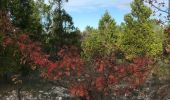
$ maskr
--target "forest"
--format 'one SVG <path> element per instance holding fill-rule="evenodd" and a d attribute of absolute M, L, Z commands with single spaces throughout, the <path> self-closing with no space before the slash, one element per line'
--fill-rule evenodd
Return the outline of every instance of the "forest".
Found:
<path fill-rule="evenodd" d="M 98 21 L 98 27 L 96 28 L 90 25 L 86 26 L 85 30 L 81 30 L 74 24 L 72 16 L 64 9 L 64 5 L 72 0 L 0 0 L 0 100 L 170 100 L 170 0 L 133 0 L 130 4 L 130 12 L 124 15 L 124 22 L 118 24 L 114 18 L 117 18 L 116 14 L 112 15 L 107 9 Z M 64 91 L 63 95 L 60 95 L 62 91 Z"/>

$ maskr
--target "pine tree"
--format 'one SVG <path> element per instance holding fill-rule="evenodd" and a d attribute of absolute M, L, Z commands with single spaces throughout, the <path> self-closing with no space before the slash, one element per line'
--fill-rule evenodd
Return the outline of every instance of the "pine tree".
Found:
<path fill-rule="evenodd" d="M 92 32 L 84 39 L 82 44 L 83 54 L 88 60 L 90 59 L 94 59 L 95 57 L 99 57 L 108 56 L 114 51 L 117 39 L 117 33 L 116 35 L 117 29 L 116 23 L 114 19 L 112 19 L 111 15 L 106 11 L 102 17 L 99 21 L 99 23 L 98 30 L 89 31 Z"/>
<path fill-rule="evenodd" d="M 68 2 L 68 0 L 53 0 L 52 3 L 54 10 L 52 12 L 53 16 L 52 14 L 52 27 L 49 38 L 48 45 L 49 45 L 51 49 L 50 48 L 50 52 L 55 52 L 61 47 L 65 45 L 75 45 L 80 44 L 76 42 L 79 42 L 79 31 L 78 29 L 74 27 L 74 22 L 73 24 L 72 18 L 65 10 L 63 7 L 64 2 Z"/>
<path fill-rule="evenodd" d="M 122 49 L 125 53 L 127 59 L 131 59 L 136 57 L 139 56 L 149 56 L 153 57 L 162 53 L 163 47 L 162 42 L 163 44 L 163 35 L 162 31 L 158 32 L 155 29 L 155 25 L 156 25 L 150 17 L 152 13 L 151 9 L 144 5 L 143 1 L 141 0 L 134 0 L 134 2 L 132 2 L 131 7 L 132 8 L 131 13 L 127 14 L 124 18 L 125 22 L 124 31 L 122 35 L 121 47 Z"/>
<path fill-rule="evenodd" d="M 117 33 L 117 28 L 115 20 L 113 19 L 112 18 L 108 11 L 107 10 L 99 21 L 99 26 L 98 27 L 100 34 L 101 34 L 105 35 L 107 39 L 113 40 L 116 41 L 117 36 L 116 31 Z"/>
<path fill-rule="evenodd" d="M 40 12 L 39 13 L 38 8 L 35 1 L 33 0 L 11 0 L 9 1 L 8 2 L 8 9 L 10 13 L 13 25 L 18 28 L 25 32 L 31 33 L 31 35 L 29 35 L 33 38 L 32 39 L 36 40 L 40 40 L 41 34 L 43 29 L 42 28 Z"/>

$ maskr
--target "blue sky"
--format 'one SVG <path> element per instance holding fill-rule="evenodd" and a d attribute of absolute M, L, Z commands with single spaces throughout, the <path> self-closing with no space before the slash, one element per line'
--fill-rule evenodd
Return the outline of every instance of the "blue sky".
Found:
<path fill-rule="evenodd" d="M 133 0 L 69 0 L 69 2 L 64 4 L 64 7 L 68 13 L 72 16 L 75 26 L 79 28 L 82 32 L 86 26 L 89 25 L 94 27 L 97 28 L 99 19 L 100 19 L 104 12 L 107 10 L 116 21 L 118 25 L 119 24 L 122 22 L 123 22 L 124 15 L 130 12 L 130 2 Z"/>

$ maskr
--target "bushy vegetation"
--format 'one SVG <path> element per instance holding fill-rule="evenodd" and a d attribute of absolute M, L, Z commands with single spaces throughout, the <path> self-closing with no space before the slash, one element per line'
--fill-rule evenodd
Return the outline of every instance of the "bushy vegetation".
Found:
<path fill-rule="evenodd" d="M 120 46 L 123 51 L 124 52 L 127 59 L 130 59 L 138 56 L 142 56 L 155 57 L 162 54 L 163 48 L 163 42 L 165 38 L 164 35 L 163 30 L 158 26 L 154 20 L 150 18 L 152 13 L 151 9 L 150 8 L 145 6 L 143 2 L 140 0 L 136 0 L 135 2 L 131 4 L 132 12 L 129 14 L 125 15 L 124 19 L 125 21 L 124 32 L 123 32 L 121 41 Z M 141 6 L 138 6 L 139 5 Z"/>
<path fill-rule="evenodd" d="M 78 28 L 75 27 L 71 17 L 63 8 L 63 4 L 70 1 L 58 0 L 51 0 L 51 2 L 47 4 L 42 0 L 33 1 L 35 0 L 0 0 L 0 75 L 2 76 L 7 73 L 14 73 L 19 74 L 23 77 L 28 75 L 34 72 L 41 73 L 40 76 L 49 80 L 60 80 L 67 81 L 66 87 L 67 87 L 72 95 L 81 97 L 87 100 L 96 100 L 100 99 L 104 100 L 107 96 L 120 95 L 126 94 L 131 95 L 131 93 L 144 84 L 151 72 L 156 73 L 161 70 L 163 72 L 158 74 L 162 77 L 164 72 L 169 73 L 169 68 L 167 67 L 156 68 L 159 66 L 169 65 L 169 51 L 168 45 L 165 47 L 165 41 L 167 40 L 166 35 L 169 31 L 165 30 L 157 21 L 156 19 L 152 19 L 151 16 L 153 11 L 147 6 L 146 6 L 142 0 L 134 0 L 131 4 L 131 12 L 124 17 L 125 22 L 118 26 L 107 10 L 99 21 L 98 28 L 94 29 L 93 27 L 87 26 L 84 32 L 80 32 Z M 123 60 L 120 63 L 119 60 Z M 166 74 L 167 77 L 169 74 Z M 157 67 L 153 66 L 157 65 Z"/>
<path fill-rule="evenodd" d="M 94 59 L 96 57 L 108 56 L 109 55 L 113 52 L 116 47 L 117 36 L 117 32 L 118 32 L 116 23 L 114 19 L 113 20 L 107 11 L 106 11 L 102 18 L 100 19 L 99 23 L 99 27 L 98 29 L 94 31 L 92 30 L 87 37 L 85 37 L 82 43 L 83 55 L 85 58 L 90 59 Z M 88 31 L 87 29 L 86 31 Z"/>

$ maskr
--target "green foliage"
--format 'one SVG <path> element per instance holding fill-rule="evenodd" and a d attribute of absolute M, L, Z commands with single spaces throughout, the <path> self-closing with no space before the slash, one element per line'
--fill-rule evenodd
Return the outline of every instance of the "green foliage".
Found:
<path fill-rule="evenodd" d="M 118 36 L 117 32 L 117 28 L 115 20 L 111 18 L 111 17 L 107 11 L 106 11 L 102 17 L 99 21 L 99 28 L 98 26 L 99 32 L 100 34 L 104 35 L 104 37 L 109 38 L 107 39 L 115 42 L 116 42 L 117 38 L 117 34 Z"/>
<path fill-rule="evenodd" d="M 131 13 L 126 15 L 124 19 L 125 21 L 124 31 L 121 37 L 121 41 L 120 46 L 122 51 L 124 52 L 127 59 L 131 59 L 136 57 L 139 56 L 147 56 L 154 57 L 161 54 L 163 49 L 163 40 L 164 42 L 163 30 L 161 30 L 159 25 L 156 25 L 155 21 L 150 19 L 151 13 L 152 15 L 151 9 L 144 5 L 144 3 L 140 0 L 134 0 L 134 1 L 131 5 L 132 11 Z"/>
<path fill-rule="evenodd" d="M 32 37 L 32 39 L 36 40 L 40 40 L 40 38 L 42 31 L 42 26 L 40 22 L 41 18 L 41 17 L 40 13 L 38 9 L 39 9 L 34 0 L 11 0 L 8 4 L 9 12 L 10 10 L 13 25 L 19 28 L 23 31 L 25 32 L 32 33 L 30 36 Z"/>
<path fill-rule="evenodd" d="M 170 65 L 169 67 L 170 63 L 169 57 L 165 57 L 162 59 L 158 59 L 158 60 L 153 69 L 153 73 L 155 73 L 158 77 L 163 78 L 168 78 L 170 75 Z"/>
<path fill-rule="evenodd" d="M 20 61 L 19 57 L 20 59 L 20 57 L 17 51 L 16 52 L 16 48 L 13 46 L 12 45 L 4 49 L 4 48 L 1 44 L 0 47 L 0 65 L 1 65 L 0 69 L 0 73 L 1 75 L 5 73 L 6 72 L 15 72 L 19 71 L 19 70 L 21 67 L 19 63 Z M 14 54 L 15 51 L 15 56 Z"/>
<path fill-rule="evenodd" d="M 52 11 L 52 6 L 54 5 L 50 4 L 52 3 L 46 4 L 44 0 L 38 0 L 34 3 L 36 3 L 36 7 L 34 8 L 37 8 L 37 12 L 41 15 L 41 21 L 43 28 L 43 34 L 48 34 L 51 30 L 51 28 L 50 28 L 52 24 L 52 13 L 51 9 Z"/>
<path fill-rule="evenodd" d="M 72 17 L 64 10 L 62 6 L 65 1 L 66 0 L 52 0 L 51 5 L 51 9 L 52 17 L 51 15 L 52 21 L 51 28 L 48 37 L 47 44 L 46 44 L 50 50 L 48 50 L 46 51 L 53 53 L 51 52 L 56 53 L 57 50 L 59 50 L 59 48 L 65 45 L 75 45 L 79 47 L 80 45 L 80 33 L 77 27 L 76 29 L 74 26 L 73 20 L 72 22 Z M 67 3 L 67 0 L 66 1 Z"/>
<path fill-rule="evenodd" d="M 83 40 L 91 34 L 93 33 L 97 33 L 98 30 L 90 26 L 86 26 L 85 30 L 81 33 L 82 37 L 82 41 Z"/>
<path fill-rule="evenodd" d="M 91 35 L 84 40 L 82 44 L 83 54 L 85 58 L 90 59 L 92 57 L 96 57 L 94 56 L 109 54 L 110 49 L 109 51 L 108 49 L 110 48 L 106 47 L 107 44 L 105 44 L 106 42 L 104 38 L 100 35 L 97 33 L 91 33 Z"/>
<path fill-rule="evenodd" d="M 8 0 L 0 0 L 0 10 L 3 9 L 3 10 L 7 10 L 8 2 Z"/>
<path fill-rule="evenodd" d="M 117 38 L 117 33 L 116 35 L 117 29 L 117 27 L 115 22 L 114 19 L 112 19 L 108 12 L 105 12 L 105 13 L 99 22 L 99 29 L 97 30 L 93 30 L 93 28 L 88 28 L 87 26 L 86 31 L 87 32 L 89 32 L 89 35 L 84 39 L 82 43 L 83 55 L 87 60 L 91 59 L 95 57 L 102 56 L 107 56 L 111 54 L 114 49 L 114 48 L 116 44 Z"/>

